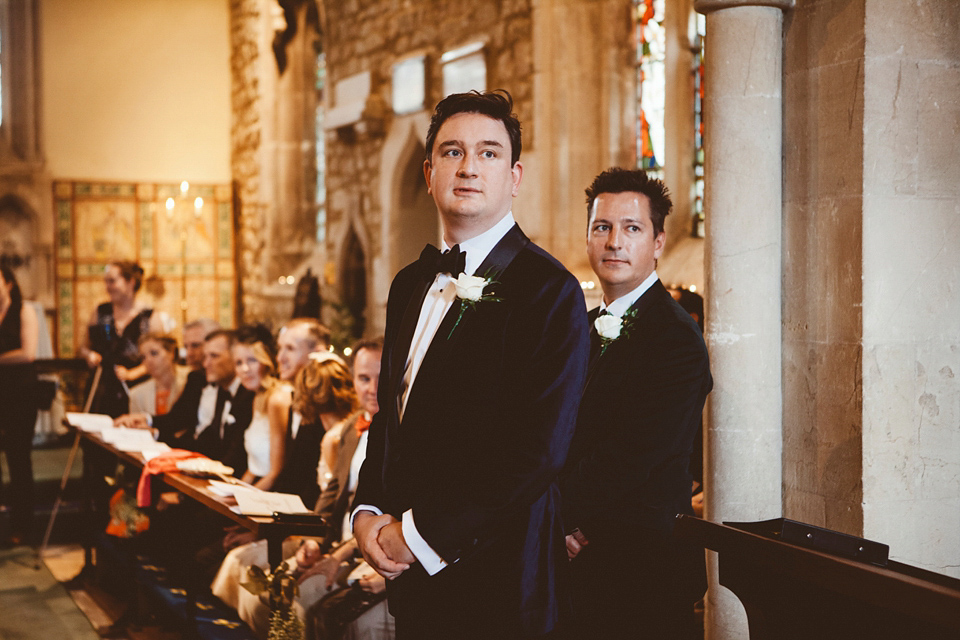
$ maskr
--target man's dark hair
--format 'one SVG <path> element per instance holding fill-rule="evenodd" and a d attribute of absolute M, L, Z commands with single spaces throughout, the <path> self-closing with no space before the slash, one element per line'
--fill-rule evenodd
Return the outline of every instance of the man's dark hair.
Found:
<path fill-rule="evenodd" d="M 664 231 L 664 220 L 672 208 L 672 203 L 668 189 L 660 180 L 649 177 L 645 171 L 637 169 L 627 169 L 616 167 L 607 170 L 598 175 L 586 190 L 586 197 L 588 224 L 590 220 L 594 203 L 599 194 L 608 193 L 635 192 L 647 196 L 650 202 L 651 218 L 655 237 Z"/>
<path fill-rule="evenodd" d="M 426 138 L 426 159 L 430 162 L 436 136 L 443 123 L 452 116 L 461 113 L 478 113 L 500 121 L 504 124 L 511 144 L 511 167 L 519 160 L 522 146 L 520 121 L 512 111 L 513 103 L 510 93 L 502 88 L 492 91 L 484 92 L 472 91 L 465 93 L 451 94 L 439 102 L 431 119 Z"/>

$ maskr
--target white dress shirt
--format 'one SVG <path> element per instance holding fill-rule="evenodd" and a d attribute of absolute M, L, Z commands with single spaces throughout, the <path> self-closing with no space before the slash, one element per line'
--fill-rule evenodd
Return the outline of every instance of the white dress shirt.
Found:
<path fill-rule="evenodd" d="M 636 301 L 659 279 L 655 269 L 640 285 L 628 293 L 620 297 L 613 301 L 607 306 L 601 299 L 600 312 L 606 311 L 610 314 L 620 317 L 633 306 Z"/>
<path fill-rule="evenodd" d="M 455 278 L 445 273 L 437 275 L 424 300 L 412 340 L 400 388 L 400 416 L 401 422 L 409 395 L 416 378 L 419 368 L 442 321 L 456 299 Z M 464 274 L 473 275 L 492 250 L 516 223 L 511 211 L 490 229 L 475 237 L 459 243 L 460 250 L 466 253 Z M 447 566 L 447 562 L 436 553 L 418 532 L 414 521 L 413 510 L 409 509 L 401 515 L 402 532 L 407 545 L 429 575 L 433 575 Z M 353 516 L 362 509 L 382 515 L 382 511 L 371 505 L 360 505 L 354 509 Z M 440 250 L 445 251 L 451 248 L 443 241 Z"/>
<path fill-rule="evenodd" d="M 207 384 L 202 391 L 200 402 L 197 412 L 198 418 L 198 422 L 195 431 L 195 437 L 199 436 L 212 422 L 214 418 L 219 389 L 218 385 Z M 231 402 L 228 398 L 224 405 L 221 417 L 221 422 L 218 426 L 222 438 L 223 433 L 223 427 L 228 418 L 231 408 Z M 240 377 L 235 377 L 229 386 L 225 391 L 229 393 L 231 397 L 235 396 L 241 384 Z"/>

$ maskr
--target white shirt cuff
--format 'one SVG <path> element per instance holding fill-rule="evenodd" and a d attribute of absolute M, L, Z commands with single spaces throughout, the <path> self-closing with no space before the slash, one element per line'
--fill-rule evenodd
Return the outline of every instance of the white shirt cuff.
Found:
<path fill-rule="evenodd" d="M 429 575 L 434 575 L 446 567 L 447 563 L 434 551 L 418 532 L 414 523 L 412 509 L 409 509 L 402 514 L 401 526 L 405 542 L 411 551 Z"/>
<path fill-rule="evenodd" d="M 361 511 L 368 511 L 373 513 L 378 516 L 384 514 L 381 510 L 374 506 L 365 504 L 363 504 L 356 507 L 353 511 L 350 517 L 350 528 L 352 532 L 355 529 L 354 525 L 354 521 L 357 515 Z"/>

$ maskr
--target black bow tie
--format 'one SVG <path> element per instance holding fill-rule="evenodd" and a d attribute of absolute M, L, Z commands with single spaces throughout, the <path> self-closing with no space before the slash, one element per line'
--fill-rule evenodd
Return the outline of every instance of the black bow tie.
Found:
<path fill-rule="evenodd" d="M 466 253 L 461 251 L 459 245 L 455 245 L 449 250 L 442 253 L 432 245 L 428 244 L 423 250 L 418 261 L 423 271 L 426 276 L 433 277 L 440 273 L 446 273 L 452 276 L 457 276 L 464 271 Z"/>

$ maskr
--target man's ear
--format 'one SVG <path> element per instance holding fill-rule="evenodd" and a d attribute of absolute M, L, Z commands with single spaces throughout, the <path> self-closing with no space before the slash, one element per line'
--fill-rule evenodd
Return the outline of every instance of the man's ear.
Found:
<path fill-rule="evenodd" d="M 665 244 L 665 232 L 661 231 L 655 239 L 654 244 L 654 258 L 659 259 L 663 252 Z"/>
<path fill-rule="evenodd" d="M 431 186 L 432 166 L 430 160 L 424 160 L 423 169 L 425 179 L 427 186 L 428 194 L 432 193 L 431 192 Z"/>
<path fill-rule="evenodd" d="M 513 179 L 512 196 L 515 197 L 518 195 L 519 189 L 521 183 L 523 171 L 523 164 L 518 160 L 511 169 Z"/>

